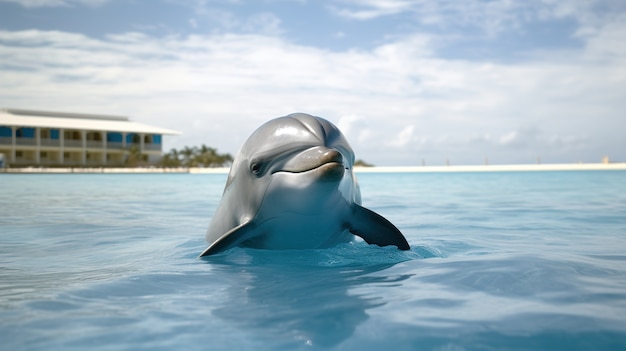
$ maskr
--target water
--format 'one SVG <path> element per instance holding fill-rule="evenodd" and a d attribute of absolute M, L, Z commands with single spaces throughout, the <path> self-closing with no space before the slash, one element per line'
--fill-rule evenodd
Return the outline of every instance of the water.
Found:
<path fill-rule="evenodd" d="M 364 205 L 386 216 L 404 232 L 413 250 L 406 251 L 370 246 L 360 241 L 325 250 L 279 251 L 236 249 L 221 255 L 199 260 L 196 256 L 205 248 L 204 233 L 221 195 L 226 175 L 0 175 L 0 350 L 275 350 L 626 350 L 626 173 L 619 171 L 597 172 L 475 173 L 425 174 L 359 174 Z"/>

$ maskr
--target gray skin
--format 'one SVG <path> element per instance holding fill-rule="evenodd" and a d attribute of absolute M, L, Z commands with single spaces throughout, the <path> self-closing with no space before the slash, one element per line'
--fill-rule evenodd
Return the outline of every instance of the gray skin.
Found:
<path fill-rule="evenodd" d="M 390 222 L 376 213 L 361 206 L 361 193 L 353 171 L 354 153 L 342 133 L 331 123 L 324 119 L 306 114 L 298 113 L 271 120 L 257 129 L 242 146 L 231 167 L 221 202 L 212 219 L 205 237 L 210 245 L 200 256 L 211 255 L 237 246 L 266 249 L 314 249 L 330 247 L 353 240 L 356 234 L 368 243 L 381 246 L 394 245 L 403 250 L 411 249 L 400 231 Z"/>

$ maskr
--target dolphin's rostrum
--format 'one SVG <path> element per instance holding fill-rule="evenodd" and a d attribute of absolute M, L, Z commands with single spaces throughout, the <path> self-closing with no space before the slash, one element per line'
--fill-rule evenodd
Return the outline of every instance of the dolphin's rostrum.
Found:
<path fill-rule="evenodd" d="M 368 243 L 381 246 L 394 245 L 403 250 L 411 248 L 402 234 L 389 220 L 361 206 L 361 193 L 353 171 L 354 153 L 343 135 L 336 126 L 324 119 L 306 114 L 298 113 L 270 120 L 257 129 L 244 144 L 232 164 L 221 202 L 208 228 L 206 239 L 210 245 L 200 256 L 207 256 L 237 246 L 267 249 L 314 249 L 331 247 L 337 244 L 351 241 L 356 234 Z"/>

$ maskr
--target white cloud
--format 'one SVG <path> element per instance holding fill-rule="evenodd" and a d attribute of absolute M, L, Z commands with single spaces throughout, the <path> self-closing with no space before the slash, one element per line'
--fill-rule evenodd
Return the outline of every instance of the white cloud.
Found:
<path fill-rule="evenodd" d="M 361 20 L 367 20 L 378 17 L 396 14 L 409 10 L 412 6 L 411 1 L 401 0 L 360 0 L 358 1 L 352 0 L 340 1 L 352 6 L 356 5 L 358 8 L 342 7 L 334 6 L 330 8 L 338 15 Z"/>
<path fill-rule="evenodd" d="M 364 117 L 359 115 L 353 114 L 349 114 L 340 117 L 336 123 L 336 125 L 342 132 L 351 144 L 359 145 L 364 144 L 371 140 L 373 133 Z"/>
<path fill-rule="evenodd" d="M 623 18 L 605 22 L 582 37 L 586 45 L 580 50 L 535 52 L 527 62 L 496 63 L 441 59 L 434 54 L 435 37 L 419 34 L 398 37 L 370 50 L 332 51 L 294 44 L 272 33 L 280 30 L 280 20 L 269 13 L 242 21 L 233 19 L 232 26 L 249 29 L 241 34 L 218 32 L 208 35 L 170 36 L 158 38 L 139 33 L 124 33 L 97 39 L 78 34 L 54 31 L 0 31 L 0 106 L 129 115 L 136 120 L 184 131 L 182 137 L 166 138 L 166 146 L 198 145 L 204 143 L 232 153 L 258 125 L 270 118 L 298 111 L 319 115 L 336 122 L 344 130 L 358 157 L 378 165 L 417 164 L 424 158 L 428 164 L 440 164 L 449 158 L 455 163 L 482 163 L 486 156 L 492 163 L 531 162 L 541 153 L 544 162 L 597 161 L 607 153 L 613 159 L 626 160 L 623 112 L 626 108 L 626 55 L 619 39 L 626 36 Z M 223 25 L 231 25 L 226 13 Z"/>
<path fill-rule="evenodd" d="M 524 128 L 522 129 L 515 130 L 503 135 L 499 139 L 499 143 L 502 145 L 512 147 L 525 147 L 532 144 L 536 143 L 541 136 L 541 132 L 536 128 Z"/>
<path fill-rule="evenodd" d="M 593 28 L 588 27 L 585 32 L 579 32 L 579 35 L 587 39 L 587 59 L 601 59 L 623 60 L 626 56 L 626 45 L 624 45 L 624 33 L 626 33 L 626 14 L 620 14 L 610 21 L 606 21 L 597 25 Z"/>
<path fill-rule="evenodd" d="M 394 138 L 390 140 L 388 144 L 393 147 L 402 148 L 406 147 L 414 142 L 414 133 L 415 125 L 408 125 L 403 128 Z"/>
<path fill-rule="evenodd" d="M 355 131 L 363 121 L 362 117 L 354 114 L 348 114 L 350 115 L 341 116 L 335 125 L 347 136 L 353 135 Z M 354 127 L 357 126 L 357 128 Z"/>

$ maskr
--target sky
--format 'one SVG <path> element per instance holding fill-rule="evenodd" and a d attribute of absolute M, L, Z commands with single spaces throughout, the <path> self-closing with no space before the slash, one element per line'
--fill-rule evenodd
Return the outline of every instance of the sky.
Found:
<path fill-rule="evenodd" d="M 607 155 L 612 161 L 626 162 L 626 0 L 327 0 L 0 0 L 0 107 L 128 116 L 135 121 L 180 131 L 184 134 L 164 137 L 164 150 L 204 144 L 235 155 L 243 142 L 262 122 L 299 111 L 327 118 L 343 131 L 359 158 L 379 166 L 452 165 L 599 162 Z"/>

